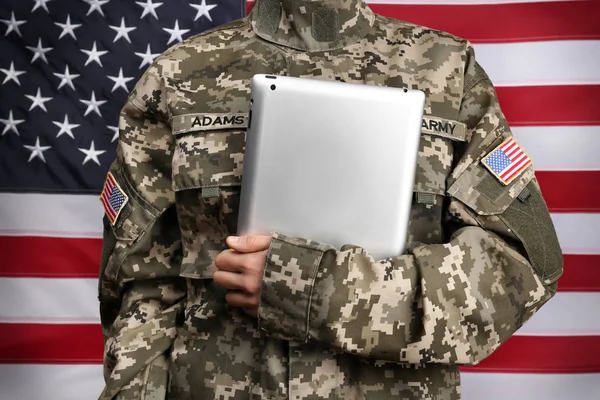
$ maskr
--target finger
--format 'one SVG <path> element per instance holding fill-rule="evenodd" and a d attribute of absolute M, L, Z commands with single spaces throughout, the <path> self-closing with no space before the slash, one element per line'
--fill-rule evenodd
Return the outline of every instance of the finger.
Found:
<path fill-rule="evenodd" d="M 253 317 L 258 317 L 258 307 L 252 307 L 250 308 L 246 307 L 242 310 L 247 314 Z"/>
<path fill-rule="evenodd" d="M 213 279 L 216 284 L 225 288 L 232 290 L 243 290 L 244 288 L 245 280 L 243 275 L 235 272 L 223 271 L 216 271 L 213 275 Z"/>
<path fill-rule="evenodd" d="M 214 261 L 217 268 L 222 271 L 239 272 L 243 271 L 243 265 L 244 261 L 243 254 L 237 252 L 233 250 L 224 250 L 215 257 Z"/>
<path fill-rule="evenodd" d="M 270 236 L 229 236 L 226 241 L 228 246 L 232 249 L 238 252 L 246 253 L 262 251 L 268 249 L 270 245 L 272 237 Z"/>
<path fill-rule="evenodd" d="M 253 308 L 258 306 L 259 301 L 259 297 L 255 295 L 250 295 L 246 293 L 239 291 L 232 291 L 226 294 L 226 299 L 227 303 L 234 307 L 247 308 Z"/>

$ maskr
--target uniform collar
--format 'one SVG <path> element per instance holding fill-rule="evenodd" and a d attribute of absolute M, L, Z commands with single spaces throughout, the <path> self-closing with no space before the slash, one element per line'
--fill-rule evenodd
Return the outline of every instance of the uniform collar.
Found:
<path fill-rule="evenodd" d="M 323 51 L 341 48 L 360 40 L 369 32 L 374 23 L 375 15 L 363 0 L 258 0 L 250 15 L 253 28 L 257 35 L 266 40 L 288 47 L 303 51 Z"/>

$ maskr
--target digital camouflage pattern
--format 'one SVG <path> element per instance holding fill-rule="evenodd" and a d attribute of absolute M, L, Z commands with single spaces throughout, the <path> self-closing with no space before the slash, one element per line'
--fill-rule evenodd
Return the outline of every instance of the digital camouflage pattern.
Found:
<path fill-rule="evenodd" d="M 249 17 L 192 38 L 166 51 L 144 74 L 122 110 L 117 158 L 110 171 L 130 198 L 114 225 L 107 221 L 99 293 L 105 342 L 105 388 L 100 399 L 430 399 L 451 400 L 460 398 L 459 365 L 478 363 L 504 342 L 556 292 L 556 281 L 562 270 L 562 258 L 552 224 L 531 167 L 505 187 L 480 164 L 480 159 L 511 135 L 490 80 L 476 61 L 470 43 L 445 33 L 376 15 L 361 1 L 259 0 Z M 378 261 L 353 243 L 340 249 L 306 239 L 275 234 L 267 260 L 258 320 L 225 303 L 225 290 L 213 284 L 214 257 L 226 248 L 225 238 L 236 231 L 246 132 L 238 117 L 247 118 L 252 75 L 262 73 L 419 89 L 426 93 L 425 118 L 421 140 L 406 254 Z M 367 210 L 355 218 L 369 218 Z"/>

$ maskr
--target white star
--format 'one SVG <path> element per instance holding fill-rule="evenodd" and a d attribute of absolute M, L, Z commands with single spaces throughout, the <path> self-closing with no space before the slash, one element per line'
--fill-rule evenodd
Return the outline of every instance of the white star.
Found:
<path fill-rule="evenodd" d="M 74 135 L 73 134 L 72 129 L 76 128 L 80 126 L 79 124 L 70 124 L 68 119 L 68 115 L 65 115 L 65 117 L 64 122 L 60 123 L 59 121 L 53 121 L 53 125 L 54 124 L 60 128 L 60 130 L 58 134 L 57 133 L 57 138 L 66 133 L 69 136 L 74 139 Z"/>
<path fill-rule="evenodd" d="M 64 36 L 68 34 L 72 36 L 75 40 L 77 39 L 74 30 L 82 26 L 82 24 L 71 24 L 70 17 L 70 15 L 68 15 L 66 20 L 64 24 L 56 22 L 55 23 L 55 24 L 63 29 L 59 37 L 59 39 L 63 38 Z"/>
<path fill-rule="evenodd" d="M 146 2 L 145 3 L 141 1 L 135 1 L 137 2 L 135 3 L 144 8 L 141 18 L 142 20 L 146 15 L 150 14 L 156 18 L 157 20 L 158 18 L 156 11 L 157 8 L 163 5 L 163 3 L 152 3 L 152 0 L 146 0 Z"/>
<path fill-rule="evenodd" d="M 5 36 L 8 36 L 9 33 L 13 31 L 19 35 L 17 36 L 22 36 L 22 35 L 19 29 L 19 26 L 27 22 L 26 21 L 26 20 L 17 21 L 15 18 L 14 11 L 12 11 L 11 14 L 11 19 L 9 20 L 0 20 L 2 22 L 6 24 L 8 28 L 6 32 L 5 31 Z"/>
<path fill-rule="evenodd" d="M 93 141 L 92 140 L 90 149 L 80 148 L 79 149 L 82 153 L 86 154 L 86 156 L 82 164 L 82 165 L 86 164 L 90 160 L 95 162 L 96 164 L 100 166 L 101 165 L 99 159 L 98 161 L 98 156 L 106 152 L 105 150 L 95 150 L 95 146 Z"/>
<path fill-rule="evenodd" d="M 114 126 L 108 126 L 108 130 L 109 128 L 112 132 L 113 130 L 113 137 L 111 141 L 112 142 L 116 141 L 119 137 L 119 128 Z"/>
<path fill-rule="evenodd" d="M 93 11 L 97 11 L 99 13 L 104 17 L 104 15 L 103 11 L 101 7 L 110 1 L 111 0 L 82 0 L 84 1 L 90 5 L 90 7 L 86 16 L 89 16 Z"/>
<path fill-rule="evenodd" d="M 33 52 L 34 52 L 34 55 L 31 62 L 35 62 L 38 58 L 40 58 L 45 62 L 48 64 L 48 61 L 45 54 L 46 53 L 54 49 L 51 47 L 46 48 L 42 47 L 42 43 L 41 38 L 39 38 L 37 47 L 27 46 L 27 48 Z"/>
<path fill-rule="evenodd" d="M 45 106 L 45 102 L 52 100 L 52 96 L 47 98 L 41 96 L 41 90 L 39 87 L 35 96 L 29 95 L 24 95 L 33 102 L 29 110 L 30 111 L 34 109 L 35 107 L 39 107 L 45 111 L 47 112 L 47 110 Z"/>
<path fill-rule="evenodd" d="M 19 137 L 19 131 L 18 133 L 17 125 L 18 125 L 24 122 L 26 120 L 15 120 L 13 117 L 12 109 L 9 113 L 9 115 L 8 119 L 0 119 L 0 122 L 4 123 L 5 125 L 2 135 L 3 137 L 8 131 L 12 131 L 15 132 Z"/>
<path fill-rule="evenodd" d="M 65 73 L 63 74 L 55 73 L 53 74 L 61 79 L 61 81 L 58 87 L 59 91 L 64 85 L 67 85 L 73 89 L 74 91 L 75 89 L 72 80 L 80 76 L 80 74 L 70 74 L 69 67 L 70 66 L 66 65 Z"/>
<path fill-rule="evenodd" d="M 50 0 L 34 0 L 36 4 L 34 6 L 32 10 L 32 12 L 33 12 L 39 8 L 41 7 L 42 8 L 47 12 L 49 13 L 49 11 L 47 7 L 47 2 L 52 1 Z"/>
<path fill-rule="evenodd" d="M 120 39 L 121 38 L 125 38 L 131 45 L 131 41 L 129 37 L 129 32 L 130 32 L 136 29 L 135 27 L 129 27 L 125 26 L 124 16 L 123 18 L 122 16 L 121 25 L 119 26 L 109 26 L 109 27 L 117 32 L 117 34 L 114 39 L 113 43 Z"/>
<path fill-rule="evenodd" d="M 194 22 L 203 16 L 206 16 L 208 20 L 212 22 L 212 19 L 209 13 L 209 11 L 218 6 L 216 4 L 212 5 L 208 5 L 206 4 L 206 0 L 202 0 L 202 3 L 198 5 L 196 4 L 189 4 L 190 6 L 194 8 L 198 11 L 196 17 L 195 15 Z"/>
<path fill-rule="evenodd" d="M 18 71 L 14 69 L 14 62 L 11 61 L 11 64 L 9 69 L 4 69 L 0 68 L 0 71 L 7 75 L 6 76 L 2 84 L 6 84 L 9 80 L 12 80 L 16 82 L 19 86 L 21 85 L 18 76 L 25 74 L 25 71 Z"/>
<path fill-rule="evenodd" d="M 39 158 L 45 163 L 46 161 L 44 157 L 43 152 L 46 151 L 52 147 L 50 146 L 40 146 L 40 144 L 39 137 L 36 138 L 36 143 L 34 146 L 24 145 L 24 147 L 32 152 L 29 158 L 28 162 L 31 162 L 35 157 Z"/>
<path fill-rule="evenodd" d="M 175 40 L 178 40 L 179 42 L 183 41 L 182 35 L 185 34 L 191 30 L 187 29 L 180 29 L 179 27 L 178 20 L 175 20 L 175 25 L 173 29 L 163 28 L 163 30 L 167 32 L 171 35 L 169 41 L 166 43 L 169 44 Z"/>
<path fill-rule="evenodd" d="M 129 90 L 126 85 L 129 81 L 133 80 L 135 78 L 129 77 L 124 77 L 123 74 L 122 68 L 120 68 L 118 77 L 113 77 L 109 76 L 107 77 L 115 83 L 111 91 L 111 93 L 115 91 L 119 87 L 123 88 L 127 93 Z"/>
<path fill-rule="evenodd" d="M 154 62 L 155 58 L 159 56 L 161 54 L 159 53 L 152 54 L 150 44 L 147 44 L 147 49 L 145 53 L 136 52 L 135 55 L 142 58 L 142 62 L 139 67 L 140 69 L 146 64 L 150 65 Z"/>
<path fill-rule="evenodd" d="M 94 111 L 96 113 L 100 116 L 101 116 L 100 109 L 99 111 L 99 106 L 100 106 L 107 102 L 103 100 L 101 101 L 97 101 L 95 97 L 95 93 L 96 92 L 92 91 L 92 95 L 90 100 L 81 100 L 79 101 L 83 103 L 88 106 L 83 116 L 87 116 L 90 112 Z"/>
<path fill-rule="evenodd" d="M 86 67 L 90 62 L 94 61 L 98 63 L 101 67 L 103 66 L 101 62 L 100 57 L 108 53 L 108 51 L 98 51 L 97 48 L 96 43 L 95 41 L 91 50 L 84 50 L 82 49 L 81 51 L 88 55 L 88 59 L 85 64 Z"/>

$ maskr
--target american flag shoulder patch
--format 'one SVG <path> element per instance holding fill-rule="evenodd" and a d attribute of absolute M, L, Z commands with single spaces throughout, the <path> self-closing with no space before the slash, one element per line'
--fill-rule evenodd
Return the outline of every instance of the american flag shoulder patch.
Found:
<path fill-rule="evenodd" d="M 114 178 L 114 176 L 109 172 L 106 179 L 102 192 L 100 196 L 100 200 L 104 207 L 106 214 L 112 225 L 114 225 L 120 213 L 127 203 L 129 199 L 127 195 L 120 187 Z"/>
<path fill-rule="evenodd" d="M 513 137 L 510 137 L 501 144 L 482 159 L 482 164 L 505 185 L 507 185 L 520 175 L 528 166 L 532 164 L 532 160 L 519 144 L 515 141 Z"/>

